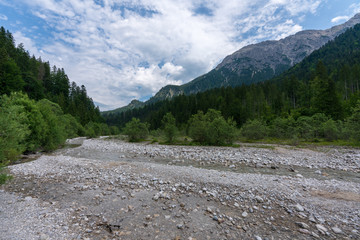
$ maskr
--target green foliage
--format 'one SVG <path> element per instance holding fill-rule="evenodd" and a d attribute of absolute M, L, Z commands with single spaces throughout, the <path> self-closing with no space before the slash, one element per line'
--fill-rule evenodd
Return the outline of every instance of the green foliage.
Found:
<path fill-rule="evenodd" d="M 189 134 L 193 141 L 203 144 L 212 145 L 219 145 L 232 144 L 236 137 L 236 130 L 235 123 L 232 119 L 226 121 L 221 114 L 221 112 L 210 108 L 206 114 L 201 111 L 191 117 L 189 121 Z"/>
<path fill-rule="evenodd" d="M 267 135 L 268 129 L 266 125 L 263 121 L 256 119 L 252 120 L 247 121 L 242 127 L 241 130 L 241 135 L 250 140 L 259 140 L 265 138 Z"/>
<path fill-rule="evenodd" d="M 165 114 L 162 120 L 163 130 L 165 134 L 166 140 L 167 142 L 172 143 L 175 139 L 176 136 L 178 132 L 178 130 L 176 126 L 176 121 L 174 117 L 171 113 L 166 113 L 168 114 Z"/>
<path fill-rule="evenodd" d="M 295 124 L 295 120 L 291 117 L 287 118 L 285 118 L 278 117 L 273 120 L 271 125 L 270 126 L 270 131 L 269 135 L 272 137 L 278 138 L 281 139 L 289 139 L 293 138 L 296 134 Z"/>
<path fill-rule="evenodd" d="M 5 105 L 12 106 L 20 106 L 25 116 L 22 120 L 21 124 L 27 125 L 30 131 L 30 133 L 24 141 L 26 144 L 26 151 L 34 151 L 40 147 L 44 141 L 44 139 L 46 128 L 46 124 L 40 111 L 34 100 L 29 99 L 27 95 L 20 93 L 12 93 L 9 97 L 4 95 L 2 99 Z"/>
<path fill-rule="evenodd" d="M 357 106 L 352 110 L 352 114 L 348 119 L 347 118 L 345 123 L 346 129 L 346 131 L 348 131 L 351 138 L 358 142 L 360 142 L 360 101 L 358 101 Z"/>
<path fill-rule="evenodd" d="M 324 122 L 322 127 L 323 129 L 324 138 L 328 141 L 333 141 L 337 140 L 340 136 L 340 128 L 338 122 L 337 122 L 332 119 L 330 119 L 325 122 Z"/>
<path fill-rule="evenodd" d="M 1 163 L 0 161 L 0 185 L 4 184 L 4 183 L 12 178 L 13 177 L 9 175 L 4 171 L 6 171 L 5 167 L 6 165 L 5 163 Z"/>
<path fill-rule="evenodd" d="M 41 144 L 45 151 L 49 151 L 53 150 L 57 148 L 65 142 L 66 138 L 65 124 L 62 120 L 62 116 L 63 114 L 60 106 L 46 99 L 44 99 L 37 102 L 37 106 L 38 106 L 41 113 L 46 124 L 45 128 L 45 132 Z"/>
<path fill-rule="evenodd" d="M 130 142 L 136 142 L 146 138 L 147 137 L 149 132 L 148 129 L 148 123 L 142 123 L 139 119 L 135 118 L 133 118 L 130 122 L 126 123 L 125 127 L 123 130 L 124 134 L 128 136 Z"/>
<path fill-rule="evenodd" d="M 25 141 L 30 134 L 30 131 L 26 123 L 27 119 L 27 116 L 23 108 L 25 107 L 16 105 L 10 103 L 10 98 L 4 95 L 0 97 L 0 164 L 5 162 L 9 160 L 15 160 L 17 156 L 26 150 L 26 146 Z"/>

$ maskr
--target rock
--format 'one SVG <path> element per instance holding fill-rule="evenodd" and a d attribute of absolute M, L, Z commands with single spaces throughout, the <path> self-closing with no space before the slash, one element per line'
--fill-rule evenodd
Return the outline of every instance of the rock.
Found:
<path fill-rule="evenodd" d="M 308 229 L 300 228 L 298 231 L 304 234 L 306 234 L 310 235 L 311 233 Z"/>
<path fill-rule="evenodd" d="M 324 235 L 328 232 L 327 228 L 320 224 L 316 224 L 316 227 L 320 233 Z"/>
<path fill-rule="evenodd" d="M 255 236 L 255 240 L 262 240 L 262 238 L 258 236 Z"/>
<path fill-rule="evenodd" d="M 258 203 L 260 203 L 264 202 L 263 198 L 259 196 L 256 196 L 255 198 Z"/>
<path fill-rule="evenodd" d="M 303 212 L 304 211 L 304 207 L 299 204 L 297 204 L 296 206 L 295 204 L 295 209 L 300 212 Z"/>
<path fill-rule="evenodd" d="M 219 220 L 217 216 L 215 214 L 212 219 L 215 221 L 218 221 Z"/>
<path fill-rule="evenodd" d="M 296 222 L 296 223 L 300 228 L 305 229 L 309 229 L 309 225 L 305 224 L 307 223 L 301 222 Z"/>
<path fill-rule="evenodd" d="M 184 225 L 182 224 L 178 224 L 177 227 L 179 229 L 184 229 Z"/>
<path fill-rule="evenodd" d="M 25 201 L 31 201 L 33 198 L 31 196 L 27 196 L 26 198 L 25 196 Z"/>
<path fill-rule="evenodd" d="M 234 204 L 235 207 L 240 207 L 240 206 L 236 201 Z"/>
<path fill-rule="evenodd" d="M 244 218 L 248 216 L 248 214 L 245 210 L 242 214 L 242 218 L 243 216 Z"/>
<path fill-rule="evenodd" d="M 339 234 L 343 233 L 341 232 L 343 231 L 339 228 L 337 227 L 333 227 L 330 229 L 332 229 L 334 233 Z"/>

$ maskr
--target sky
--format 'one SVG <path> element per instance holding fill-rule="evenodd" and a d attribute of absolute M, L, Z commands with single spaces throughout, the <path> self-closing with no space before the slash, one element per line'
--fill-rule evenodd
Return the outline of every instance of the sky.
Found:
<path fill-rule="evenodd" d="M 180 0 L 0 0 L 0 24 L 13 34 L 17 45 L 22 43 L 29 53 L 60 68 L 64 68 L 71 81 L 75 81 L 79 85 L 85 85 L 89 95 L 102 111 L 124 106 L 134 99 L 146 101 L 165 85 L 172 84 L 181 85 L 215 68 L 226 56 L 247 45 L 267 40 L 277 40 L 302 30 L 313 29 L 326 29 L 344 22 L 360 11 L 360 2 L 355 0 Z"/>

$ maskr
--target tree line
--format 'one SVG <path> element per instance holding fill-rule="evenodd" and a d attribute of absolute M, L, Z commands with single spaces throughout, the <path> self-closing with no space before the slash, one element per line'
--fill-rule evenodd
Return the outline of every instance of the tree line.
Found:
<path fill-rule="evenodd" d="M 316 130 L 317 134 L 305 134 L 293 125 L 315 124 L 312 129 L 317 128 L 315 123 L 319 117 L 327 125 L 321 128 L 331 128 L 338 133 L 336 138 L 349 139 L 357 139 L 355 128 L 360 97 L 360 90 L 359 86 L 360 78 L 360 25 L 356 25 L 307 57 L 303 61 L 274 79 L 263 82 L 231 88 L 232 87 L 214 89 L 191 95 L 183 95 L 167 100 L 145 105 L 144 107 L 130 110 L 117 114 L 109 113 L 104 116 L 108 124 L 122 127 L 134 117 L 149 124 L 149 129 L 159 129 L 162 125 L 162 119 L 167 113 L 171 113 L 176 120 L 176 124 L 179 129 L 188 129 L 190 119 L 200 111 L 206 114 L 210 108 L 220 112 L 224 119 L 232 119 L 238 128 L 242 128 L 260 123 L 268 130 L 261 136 L 276 137 L 287 137 L 279 135 L 269 129 L 278 128 L 282 125 L 295 129 L 291 135 L 308 139 L 312 135 L 316 138 L 325 137 L 324 131 Z"/>
<path fill-rule="evenodd" d="M 0 167 L 5 164 L 16 159 L 22 153 L 54 150 L 65 142 L 66 138 L 78 136 L 89 136 L 93 137 L 117 132 L 116 126 L 110 129 L 101 116 L 98 108 L 94 105 L 93 101 L 87 94 L 85 86 L 78 86 L 75 82 L 71 82 L 63 69 L 51 66 L 49 62 L 44 62 L 40 57 L 30 56 L 29 52 L 25 50 L 23 44 L 16 46 L 12 34 L 3 27 L 0 27 Z"/>

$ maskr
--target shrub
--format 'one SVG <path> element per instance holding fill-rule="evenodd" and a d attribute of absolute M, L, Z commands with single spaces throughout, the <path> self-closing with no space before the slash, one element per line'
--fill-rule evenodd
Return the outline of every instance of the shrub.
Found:
<path fill-rule="evenodd" d="M 176 126 L 176 121 L 174 117 L 171 113 L 166 113 L 168 114 L 165 114 L 162 120 L 163 130 L 165 134 L 166 140 L 167 142 L 172 143 L 176 137 L 178 130 Z"/>
<path fill-rule="evenodd" d="M 248 121 L 242 126 L 241 131 L 242 136 L 250 140 L 259 140 L 265 138 L 267 135 L 268 129 L 265 123 L 257 119 L 253 120 L 250 120 Z"/>
<path fill-rule="evenodd" d="M 146 138 L 148 136 L 149 130 L 148 132 L 148 127 L 149 127 L 147 123 L 142 123 L 139 119 L 135 118 L 132 118 L 132 120 L 130 122 L 126 123 L 125 127 L 123 130 L 124 134 L 128 136 L 130 142 L 136 142 Z"/>
<path fill-rule="evenodd" d="M 221 112 L 213 109 L 209 109 L 205 115 L 200 110 L 197 114 L 193 115 L 189 121 L 189 132 L 190 136 L 194 141 L 202 144 L 215 145 L 219 145 L 232 144 L 236 137 L 236 132 L 235 122 L 231 119 L 227 121 L 222 117 Z"/>
<path fill-rule="evenodd" d="M 323 126 L 322 126 L 325 139 L 329 141 L 333 141 L 338 139 L 339 137 L 340 132 L 339 129 L 337 122 L 331 119 L 330 119 L 323 123 Z"/>

